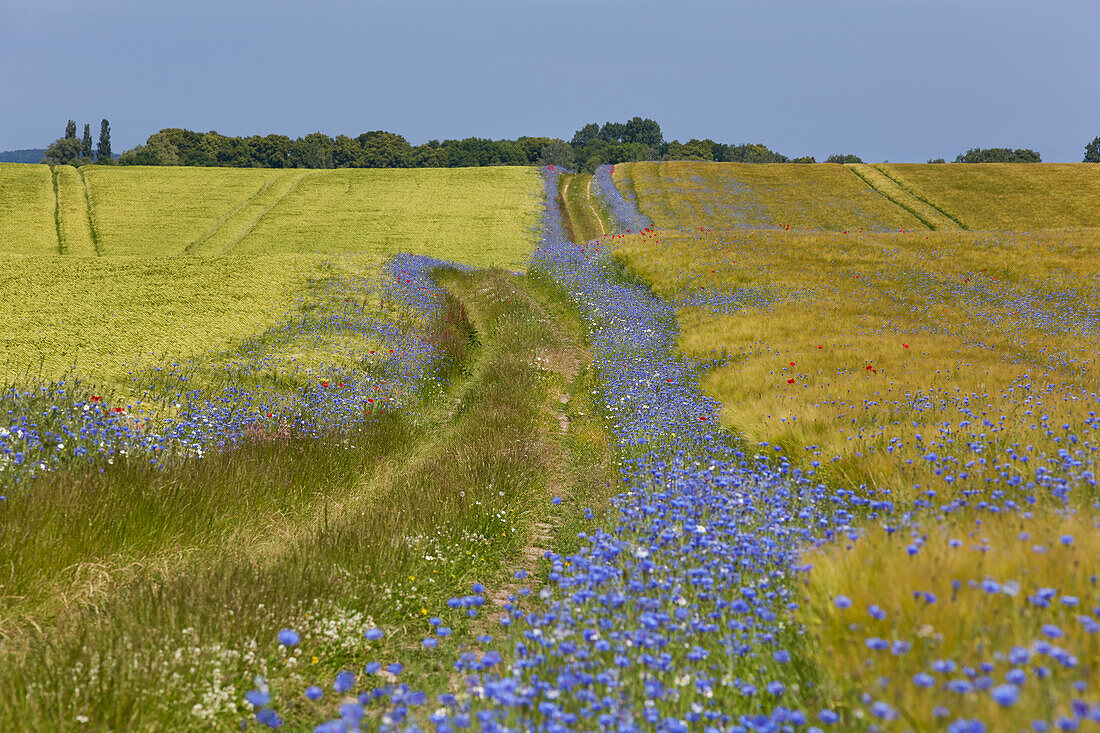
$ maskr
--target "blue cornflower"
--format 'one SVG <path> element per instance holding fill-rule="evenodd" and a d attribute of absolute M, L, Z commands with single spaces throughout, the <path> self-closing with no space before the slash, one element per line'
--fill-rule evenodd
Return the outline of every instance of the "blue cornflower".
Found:
<path fill-rule="evenodd" d="M 385 633 L 380 629 L 375 627 L 368 630 L 363 634 L 365 638 L 370 641 L 376 641 L 382 639 Z"/>
<path fill-rule="evenodd" d="M 924 688 L 932 687 L 935 683 L 935 678 L 928 674 L 923 672 L 914 675 L 913 679 L 913 683 L 919 687 Z"/>
<path fill-rule="evenodd" d="M 269 703 L 271 699 L 269 691 L 265 688 L 263 689 L 253 689 L 248 691 L 245 695 L 246 700 L 255 707 L 258 708 L 265 706 Z"/>
<path fill-rule="evenodd" d="M 995 687 L 989 692 L 996 702 L 1002 706 L 1007 707 L 1014 705 L 1019 698 L 1020 688 L 1013 684 L 1003 684 Z"/>
<path fill-rule="evenodd" d="M 272 708 L 263 708 L 256 713 L 256 717 L 257 721 L 266 726 L 273 729 L 281 727 L 283 722 L 280 716 Z"/>
<path fill-rule="evenodd" d="M 299 644 L 301 640 L 297 631 L 288 628 L 279 631 L 277 637 L 280 644 L 287 647 L 293 647 Z"/>
<path fill-rule="evenodd" d="M 838 608 L 843 609 L 847 609 L 852 605 L 852 601 L 847 596 L 839 595 L 834 598 L 834 603 Z"/>
<path fill-rule="evenodd" d="M 341 693 L 347 692 L 354 684 L 356 680 L 355 674 L 349 670 L 343 670 L 336 675 L 333 685 L 334 691 Z"/>
<path fill-rule="evenodd" d="M 323 696 L 323 689 L 315 685 L 307 687 L 304 693 L 305 697 L 313 701 L 320 700 Z"/>

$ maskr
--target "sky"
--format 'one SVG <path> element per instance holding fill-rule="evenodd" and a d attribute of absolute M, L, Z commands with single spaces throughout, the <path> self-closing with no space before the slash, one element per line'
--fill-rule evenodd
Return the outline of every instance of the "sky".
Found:
<path fill-rule="evenodd" d="M 587 122 L 623 121 L 637 115 L 658 120 L 666 139 L 708 138 L 727 143 L 760 142 L 788 156 L 853 153 L 868 161 L 921 162 L 938 156 L 949 160 L 972 147 L 1032 148 L 1050 162 L 1078 162 L 1100 127 L 1100 0 L 432 0 L 174 0 L 170 2 L 126 0 L 0 0 L 0 150 L 44 147 L 63 134 L 66 119 L 91 123 L 95 138 L 103 117 L 110 119 L 115 153 L 141 143 L 160 128 L 175 127 L 233 135 L 280 133 L 295 137 L 314 132 L 353 135 L 378 129 L 399 133 L 415 144 L 445 138 L 544 136 L 567 138 Z"/>

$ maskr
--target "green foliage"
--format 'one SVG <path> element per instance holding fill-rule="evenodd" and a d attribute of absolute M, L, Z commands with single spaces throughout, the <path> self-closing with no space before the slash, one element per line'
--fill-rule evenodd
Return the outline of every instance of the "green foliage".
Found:
<path fill-rule="evenodd" d="M 946 162 L 943 158 L 936 158 L 934 159 L 930 159 L 926 162 L 929 164 L 942 164 Z"/>
<path fill-rule="evenodd" d="M 790 163 L 806 164 L 817 163 L 816 158 L 813 156 L 801 156 L 789 160 Z"/>
<path fill-rule="evenodd" d="M 765 145 L 761 143 L 754 144 L 728 145 L 720 145 L 715 152 L 715 160 L 722 162 L 762 163 L 786 163 L 789 159 L 785 156 L 771 150 Z M 812 158 L 803 158 L 798 162 L 817 162 Z"/>
<path fill-rule="evenodd" d="M 595 123 L 590 123 L 583 126 L 580 130 L 576 131 L 571 141 L 571 146 L 583 148 L 598 137 L 599 131 L 599 126 Z"/>
<path fill-rule="evenodd" d="M 70 119 L 67 123 L 64 137 L 67 139 L 75 139 L 77 126 L 74 120 Z"/>
<path fill-rule="evenodd" d="M 853 163 L 863 163 L 864 161 L 858 156 L 851 154 L 835 154 L 828 157 L 825 162 L 828 163 L 840 164 Z"/>
<path fill-rule="evenodd" d="M 683 144 L 678 141 L 673 141 L 664 146 L 662 153 L 662 160 L 682 160 L 715 161 L 715 157 L 717 144 L 708 139 L 704 140 L 693 139 Z"/>
<path fill-rule="evenodd" d="M 636 143 L 655 148 L 661 145 L 663 141 L 663 136 L 660 126 L 656 121 L 635 116 L 623 126 L 622 143 Z"/>
<path fill-rule="evenodd" d="M 1086 146 L 1085 155 L 1083 162 L 1090 163 L 1100 163 L 1100 135 L 1094 139 Z"/>
<path fill-rule="evenodd" d="M 989 148 L 989 149 L 975 148 L 968 150 L 966 154 L 961 154 L 956 157 L 955 162 L 960 163 L 1040 163 L 1042 158 L 1038 152 L 1028 149 Z"/>
<path fill-rule="evenodd" d="M 85 124 L 84 127 L 82 139 L 82 157 L 90 159 L 92 156 L 92 138 L 89 124 Z"/>
<path fill-rule="evenodd" d="M 81 157 L 82 151 L 82 142 L 76 138 L 74 133 L 74 137 L 64 137 L 57 140 L 47 148 L 44 159 L 46 163 L 53 165 L 71 165 L 76 164 Z"/>
<path fill-rule="evenodd" d="M 145 144 L 124 153 L 118 163 L 125 165 L 170 165 L 320 169 L 347 168 L 471 167 L 497 165 L 532 165 L 538 162 L 543 149 L 556 140 L 548 137 L 521 137 L 514 141 L 471 138 L 460 140 L 433 141 L 414 147 L 401 135 L 379 130 L 367 132 L 354 137 L 339 135 L 333 138 L 319 132 L 295 140 L 281 135 L 227 137 L 213 131 L 201 133 L 179 128 L 166 128 L 151 136 Z"/>
<path fill-rule="evenodd" d="M 110 164 L 114 162 L 112 153 L 110 137 L 110 126 L 107 119 L 101 120 L 101 129 L 99 139 L 97 146 L 97 155 L 96 159 L 98 163 L 106 164 Z"/>
<path fill-rule="evenodd" d="M 553 165 L 567 169 L 572 170 L 576 164 L 574 152 L 571 146 L 560 140 L 554 140 L 540 150 L 539 165 Z"/>

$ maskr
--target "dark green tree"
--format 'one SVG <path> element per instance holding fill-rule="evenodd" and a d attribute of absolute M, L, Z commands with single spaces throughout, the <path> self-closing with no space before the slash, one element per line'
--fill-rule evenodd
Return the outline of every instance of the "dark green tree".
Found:
<path fill-rule="evenodd" d="M 788 162 L 788 158 L 782 154 L 776 153 L 761 143 L 751 144 L 744 144 L 727 146 L 719 160 L 726 162 L 771 163 L 783 163 Z"/>
<path fill-rule="evenodd" d="M 101 129 L 97 149 L 97 154 L 96 159 L 98 163 L 104 163 L 108 164 L 113 163 L 113 158 L 111 149 L 110 132 L 110 126 L 107 119 L 101 120 Z"/>
<path fill-rule="evenodd" d="M 571 170 L 575 168 L 576 162 L 574 150 L 570 145 L 561 140 L 554 140 L 542 148 L 540 155 L 538 159 L 538 164 L 544 166 L 552 165 Z"/>
<path fill-rule="evenodd" d="M 598 137 L 600 130 L 599 124 L 594 123 L 589 123 L 582 127 L 580 130 L 576 131 L 572 139 L 571 144 L 576 147 L 583 147 L 587 145 Z"/>
<path fill-rule="evenodd" d="M 401 168 L 413 166 L 414 149 L 403 136 L 380 130 L 360 134 L 356 139 L 360 150 L 360 162 L 363 167 L 376 168 Z"/>
<path fill-rule="evenodd" d="M 419 168 L 430 167 L 445 167 L 447 162 L 447 153 L 438 140 L 430 140 L 430 141 L 414 148 L 411 165 Z"/>
<path fill-rule="evenodd" d="M 942 164 L 946 162 L 943 158 L 936 158 L 934 159 L 930 159 L 926 162 L 929 164 Z"/>
<path fill-rule="evenodd" d="M 1025 149 L 990 148 L 988 149 L 974 148 L 956 157 L 955 162 L 970 163 L 1037 163 L 1042 161 L 1039 153 L 1033 150 Z"/>
<path fill-rule="evenodd" d="M 656 121 L 635 116 L 623 126 L 621 138 L 623 143 L 640 143 L 646 146 L 655 148 L 661 145 L 664 141 L 660 126 Z"/>
<path fill-rule="evenodd" d="M 75 121 L 70 119 L 67 123 L 64 135 L 65 139 L 75 139 L 76 135 L 77 126 Z"/>
<path fill-rule="evenodd" d="M 623 123 L 604 122 L 606 123 L 599 129 L 598 138 L 606 142 L 613 143 L 621 142 L 627 126 Z"/>
<path fill-rule="evenodd" d="M 1085 156 L 1083 162 L 1092 163 L 1100 163 L 1100 136 L 1098 136 L 1087 145 L 1085 151 Z"/>
<path fill-rule="evenodd" d="M 844 164 L 845 163 L 863 163 L 862 159 L 855 155 L 849 154 L 835 154 L 828 157 L 825 162 L 830 163 Z"/>
<path fill-rule="evenodd" d="M 44 157 L 44 162 L 53 165 L 72 165 L 76 163 L 81 156 L 82 148 L 81 141 L 74 137 L 64 137 L 57 140 L 47 148 Z"/>
<path fill-rule="evenodd" d="M 83 131 L 81 156 L 90 160 L 92 157 L 92 137 L 90 131 L 90 125 L 85 123 Z"/>
<path fill-rule="evenodd" d="M 522 136 L 516 139 L 515 144 L 523 151 L 527 164 L 539 165 L 541 156 L 543 149 L 554 142 L 558 138 L 540 137 Z"/>

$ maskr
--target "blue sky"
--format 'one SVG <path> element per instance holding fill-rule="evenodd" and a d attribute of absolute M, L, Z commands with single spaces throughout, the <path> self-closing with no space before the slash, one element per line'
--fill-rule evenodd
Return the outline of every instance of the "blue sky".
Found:
<path fill-rule="evenodd" d="M 0 149 L 43 147 L 62 133 L 67 118 L 93 123 L 110 118 L 115 152 L 132 147 L 160 128 L 172 126 L 227 134 L 394 131 L 417 143 L 433 138 L 545 136 L 569 137 L 583 124 L 643 115 L 660 121 L 666 138 L 708 137 L 723 142 L 762 142 L 787 155 L 855 153 L 870 161 L 923 161 L 931 157 L 951 158 L 973 146 L 1029 147 L 1040 151 L 1046 161 L 1081 161 L 1086 143 L 1100 134 L 1100 0 L 683 0 L 664 2 L 604 0 L 398 0 L 394 2 L 301 0 L 135 1 L 0 0 Z"/>

